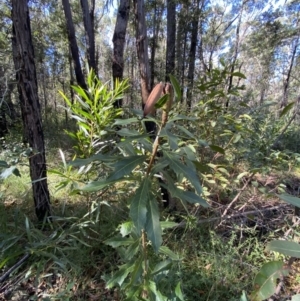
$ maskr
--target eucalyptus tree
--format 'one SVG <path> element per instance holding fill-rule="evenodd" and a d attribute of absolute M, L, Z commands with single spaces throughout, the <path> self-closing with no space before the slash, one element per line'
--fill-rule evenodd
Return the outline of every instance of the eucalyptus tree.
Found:
<path fill-rule="evenodd" d="M 129 0 L 121 0 L 119 6 L 117 14 L 116 23 L 113 36 L 113 50 L 112 71 L 114 84 L 118 80 L 123 80 L 124 59 L 123 57 L 124 55 L 125 39 L 128 21 L 129 16 L 130 2 Z M 115 103 L 115 107 L 122 107 L 122 99 L 118 99 Z"/>
<path fill-rule="evenodd" d="M 33 195 L 35 206 L 35 211 L 39 221 L 43 221 L 45 217 L 50 216 L 50 199 L 47 181 L 47 174 L 44 138 L 38 93 L 36 70 L 34 58 L 35 58 L 32 39 L 28 4 L 28 0 L 12 0 L 12 13 L 13 29 L 12 40 L 13 56 L 18 86 L 18 91 L 20 95 L 22 115 L 29 145 L 33 152 L 29 155 L 30 174 L 32 185 Z"/>

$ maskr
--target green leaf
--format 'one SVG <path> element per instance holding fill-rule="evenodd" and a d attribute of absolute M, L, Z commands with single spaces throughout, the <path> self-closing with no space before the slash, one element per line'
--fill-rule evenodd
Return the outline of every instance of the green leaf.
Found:
<path fill-rule="evenodd" d="M 182 96 L 180 87 L 179 83 L 175 77 L 173 75 L 169 74 L 169 77 L 172 85 L 174 89 L 176 101 L 179 102 L 181 100 Z"/>
<path fill-rule="evenodd" d="M 262 301 L 272 296 L 275 292 L 277 284 L 277 279 L 281 277 L 281 276 L 285 276 L 288 275 L 288 270 L 284 267 L 284 263 L 282 262 L 277 261 L 273 261 L 267 263 L 263 265 L 261 269 L 255 278 L 254 283 L 256 289 L 252 296 L 251 300 L 256 301 Z"/>
<path fill-rule="evenodd" d="M 126 246 L 130 245 L 134 243 L 134 239 L 133 238 L 121 237 L 117 236 L 110 239 L 105 240 L 104 242 L 105 244 L 110 246 L 114 248 L 116 248 L 122 246 Z"/>
<path fill-rule="evenodd" d="M 266 248 L 268 250 L 275 251 L 283 254 L 289 256 L 300 258 L 300 245 L 297 243 L 292 241 L 274 240 L 269 243 Z"/>
<path fill-rule="evenodd" d="M 231 76 L 235 76 L 241 78 L 246 79 L 246 77 L 243 73 L 239 72 L 235 72 L 231 74 L 233 75 Z"/>
<path fill-rule="evenodd" d="M 180 299 L 178 300 L 184 301 L 184 299 L 183 294 L 181 290 L 181 285 L 179 281 L 178 284 L 176 286 L 175 291 L 175 295 Z"/>
<path fill-rule="evenodd" d="M 280 199 L 288 203 L 300 208 L 300 198 L 285 194 L 279 194 L 281 195 L 277 195 Z"/>
<path fill-rule="evenodd" d="M 167 247 L 165 246 L 161 246 L 159 249 L 159 253 L 165 255 L 166 255 L 171 259 L 175 261 L 177 261 L 181 260 L 181 258 Z"/>
<path fill-rule="evenodd" d="M 123 237 L 127 236 L 128 235 L 132 232 L 133 228 L 134 225 L 133 225 L 132 221 L 128 221 L 123 223 L 120 225 L 120 232 Z"/>
<path fill-rule="evenodd" d="M 125 119 L 116 119 L 114 123 L 113 122 L 113 126 L 120 125 L 127 125 L 133 123 L 137 123 L 135 122 L 139 121 L 139 119 L 135 117 L 131 118 Z"/>
<path fill-rule="evenodd" d="M 84 186 L 79 189 L 81 191 L 90 192 L 94 192 L 99 191 L 112 184 L 116 182 L 117 181 L 113 181 L 105 179 L 103 180 L 97 181 L 93 181 Z"/>
<path fill-rule="evenodd" d="M 210 207 L 209 206 L 209 204 L 202 198 L 193 192 L 189 191 L 185 191 L 177 188 L 176 189 L 175 191 L 171 191 L 171 193 L 173 196 L 178 198 L 182 200 L 182 201 L 186 201 L 192 204 L 197 204 L 197 203 L 206 208 Z"/>
<path fill-rule="evenodd" d="M 225 154 L 225 150 L 222 148 L 218 146 L 214 145 L 209 145 L 209 146 L 213 151 L 218 152 L 222 154 Z"/>
<path fill-rule="evenodd" d="M 6 161 L 0 160 L 0 168 L 8 168 L 9 166 Z"/>
<path fill-rule="evenodd" d="M 130 206 L 130 217 L 131 217 L 136 228 L 138 233 L 140 233 L 142 229 L 145 229 L 146 221 L 147 221 L 146 217 L 147 213 L 147 206 L 149 201 L 149 197 L 150 193 L 151 183 L 148 177 L 145 177 L 131 199 Z"/>
<path fill-rule="evenodd" d="M 169 98 L 169 94 L 166 94 L 164 95 L 160 98 L 159 99 L 155 104 L 155 108 L 159 109 L 159 108 L 163 107 L 168 100 Z"/>
<path fill-rule="evenodd" d="M 291 103 L 286 106 L 285 107 L 280 114 L 279 118 L 280 116 L 280 118 L 288 113 L 293 107 L 295 103 L 296 102 L 293 102 Z"/>
<path fill-rule="evenodd" d="M 126 157 L 122 160 L 118 161 L 117 162 L 113 164 L 114 169 L 115 169 L 113 173 L 108 177 L 108 181 L 118 180 L 119 179 L 125 176 L 130 174 L 136 166 L 140 165 L 146 161 L 147 156 L 129 156 L 131 157 Z"/>
<path fill-rule="evenodd" d="M 172 261 L 169 259 L 162 261 L 157 264 L 153 269 L 151 272 L 151 274 L 152 276 L 160 273 L 163 271 L 167 270 L 167 268 L 171 265 Z"/>
<path fill-rule="evenodd" d="M 7 168 L 0 174 L 0 178 L 5 179 L 9 177 L 9 176 L 13 174 L 20 177 L 21 175 L 19 171 L 16 166 L 12 166 L 8 168 Z"/>
<path fill-rule="evenodd" d="M 164 157 L 169 161 L 169 165 L 172 170 L 176 173 L 178 177 L 182 176 L 182 175 L 187 178 L 194 187 L 198 194 L 202 194 L 202 188 L 200 184 L 200 182 L 195 170 L 190 167 L 187 166 L 182 163 L 173 155 L 169 152 L 164 152 Z"/>
<path fill-rule="evenodd" d="M 178 227 L 178 223 L 170 221 L 162 221 L 161 220 L 160 225 L 162 229 L 162 230 L 176 227 L 177 225 Z"/>
<path fill-rule="evenodd" d="M 244 290 L 242 293 L 242 295 L 240 299 L 240 301 L 248 301 L 247 296 Z"/>
<path fill-rule="evenodd" d="M 129 136 L 136 136 L 141 134 L 138 131 L 129 129 L 128 128 L 124 128 L 118 131 L 117 132 L 118 135 L 126 137 Z"/>
<path fill-rule="evenodd" d="M 147 216 L 147 220 L 145 228 L 147 235 L 148 239 L 151 241 L 154 251 L 157 253 L 162 243 L 162 232 L 159 220 L 160 214 L 159 215 L 159 210 L 157 202 L 155 198 L 152 198 L 148 203 L 147 210 L 148 208 Z"/>
<path fill-rule="evenodd" d="M 121 287 L 128 274 L 134 270 L 135 265 L 131 263 L 127 263 L 127 264 L 122 265 L 118 271 L 108 280 L 106 284 L 106 288 L 112 288 L 117 284 Z"/>

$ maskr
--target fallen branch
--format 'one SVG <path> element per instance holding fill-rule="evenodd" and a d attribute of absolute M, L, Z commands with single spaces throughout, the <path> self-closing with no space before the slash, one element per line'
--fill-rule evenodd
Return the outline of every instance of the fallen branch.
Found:
<path fill-rule="evenodd" d="M 13 271 L 14 271 L 30 257 L 30 255 L 29 254 L 25 254 L 20 260 L 4 273 L 0 278 L 0 283 L 4 282 L 10 275 Z"/>

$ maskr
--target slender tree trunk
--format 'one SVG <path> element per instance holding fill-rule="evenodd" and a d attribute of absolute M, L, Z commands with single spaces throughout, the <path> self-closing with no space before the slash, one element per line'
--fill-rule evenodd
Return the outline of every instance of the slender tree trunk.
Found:
<path fill-rule="evenodd" d="M 113 59 L 112 66 L 113 80 L 115 85 L 116 80 L 122 80 L 123 78 L 124 61 L 123 57 L 125 44 L 125 39 L 129 15 L 130 5 L 130 0 L 121 0 L 120 3 L 117 16 L 115 28 L 113 38 Z M 114 104 L 115 107 L 122 107 L 122 99 L 118 99 Z"/>
<path fill-rule="evenodd" d="M 288 101 L 288 90 L 290 81 L 291 73 L 293 68 L 294 62 L 296 55 L 297 49 L 299 45 L 299 37 L 298 37 L 295 42 L 293 49 L 291 60 L 286 78 L 284 81 L 283 94 L 283 98 L 281 104 L 281 108 L 286 106 Z"/>
<path fill-rule="evenodd" d="M 69 0 L 62 0 L 63 7 L 65 15 L 66 21 L 67 31 L 68 35 L 68 39 L 71 51 L 74 66 L 75 74 L 78 85 L 82 87 L 83 89 L 87 90 L 87 88 L 82 70 L 80 60 L 78 47 L 75 34 L 75 30 L 72 18 L 71 10 Z"/>
<path fill-rule="evenodd" d="M 89 10 L 89 5 L 88 0 L 80 0 L 83 15 L 83 19 L 85 31 L 86 41 L 87 52 L 87 56 L 89 68 L 92 68 L 95 72 L 95 74 L 97 74 L 97 70 L 95 52 L 95 37 L 93 23 L 94 16 L 93 15 L 94 12 Z"/>
<path fill-rule="evenodd" d="M 192 93 L 194 81 L 195 62 L 196 58 L 197 40 L 198 35 L 199 13 L 200 11 L 199 6 L 200 4 L 200 0 L 195 0 L 194 5 L 195 11 L 194 9 L 194 14 L 192 24 L 191 38 L 191 42 L 189 54 L 189 58 L 188 77 L 187 100 L 186 101 L 188 110 L 192 109 L 191 108 L 192 102 Z M 204 1 L 205 0 L 202 0 L 202 6 Z"/>
<path fill-rule="evenodd" d="M 166 58 L 166 74 L 165 78 L 167 83 L 170 79 L 169 78 L 169 74 L 174 74 L 175 68 L 175 56 L 176 34 L 176 4 L 174 0 L 167 0 L 167 37 Z"/>
<path fill-rule="evenodd" d="M 233 74 L 236 67 L 237 60 L 239 51 L 240 39 L 240 29 L 245 1 L 243 1 L 241 9 L 239 15 L 238 23 L 236 29 L 236 38 L 234 48 L 234 53 L 231 64 L 229 82 L 227 92 L 228 93 L 230 92 L 233 86 Z M 228 97 L 225 106 L 226 110 L 228 109 L 229 105 L 229 95 Z"/>
<path fill-rule="evenodd" d="M 32 153 L 29 159 L 30 171 L 36 215 L 41 222 L 46 216 L 50 216 L 50 200 L 47 182 L 47 176 L 46 161 L 44 143 L 44 137 L 42 127 L 42 121 L 38 96 L 35 62 L 34 61 L 34 52 L 31 34 L 29 13 L 27 0 L 12 0 L 13 39 L 13 47 L 14 61 L 18 86 L 18 90 L 21 95 L 21 109 L 25 128 L 27 129 L 28 140 L 29 144 L 32 149 Z"/>

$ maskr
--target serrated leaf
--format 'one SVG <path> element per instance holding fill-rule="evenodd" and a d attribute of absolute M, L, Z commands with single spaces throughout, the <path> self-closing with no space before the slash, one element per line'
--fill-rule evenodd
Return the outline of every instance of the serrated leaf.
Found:
<path fill-rule="evenodd" d="M 134 243 L 134 239 L 132 238 L 125 237 L 121 237 L 117 236 L 119 237 L 115 237 L 105 240 L 104 242 L 105 244 L 110 246 L 114 248 L 116 248 L 122 246 L 126 246 L 130 245 Z"/>
<path fill-rule="evenodd" d="M 140 156 L 135 156 L 125 157 L 124 159 L 120 160 L 113 164 L 114 169 L 115 169 L 113 173 L 108 177 L 107 181 L 112 181 L 117 180 L 125 176 L 130 174 L 136 167 L 136 166 L 140 165 L 145 162 L 145 161 L 147 157 L 142 155 Z"/>
<path fill-rule="evenodd" d="M 218 152 L 222 154 L 225 154 L 225 150 L 222 148 L 218 146 L 214 145 L 209 145 L 209 146 L 213 151 Z"/>
<path fill-rule="evenodd" d="M 286 106 L 285 107 L 280 114 L 279 118 L 280 116 L 280 118 L 288 113 L 293 107 L 295 103 L 296 102 L 293 102 L 291 103 Z"/>
<path fill-rule="evenodd" d="M 147 235 L 148 239 L 151 241 L 154 251 L 157 253 L 162 243 L 162 232 L 159 220 L 160 215 L 158 205 L 156 200 L 155 198 L 151 200 L 149 200 L 147 208 L 148 209 L 147 214 L 147 219 L 145 228 Z"/>
<path fill-rule="evenodd" d="M 182 96 L 180 87 L 179 83 L 175 77 L 173 75 L 169 74 L 169 77 L 172 85 L 174 89 L 175 94 L 175 98 L 178 103 L 181 100 Z"/>
<path fill-rule="evenodd" d="M 281 276 L 285 276 L 288 275 L 288 270 L 284 267 L 284 263 L 282 262 L 277 261 L 274 261 L 264 264 L 255 278 L 254 283 L 256 289 L 252 296 L 251 300 L 256 301 L 262 301 L 272 296 L 275 292 L 277 284 L 277 279 L 281 277 Z"/>
<path fill-rule="evenodd" d="M 148 177 L 145 177 L 131 199 L 130 206 L 130 217 L 131 217 L 136 228 L 138 233 L 140 233 L 145 227 L 147 219 L 147 206 L 149 201 L 150 193 L 151 183 Z"/>
<path fill-rule="evenodd" d="M 274 240 L 269 243 L 266 248 L 268 250 L 275 251 L 283 254 L 289 256 L 300 258 L 300 245 L 297 243 L 292 241 Z"/>
<path fill-rule="evenodd" d="M 300 208 L 300 198 L 285 194 L 279 194 L 281 195 L 277 195 L 280 199 L 288 203 Z"/>

